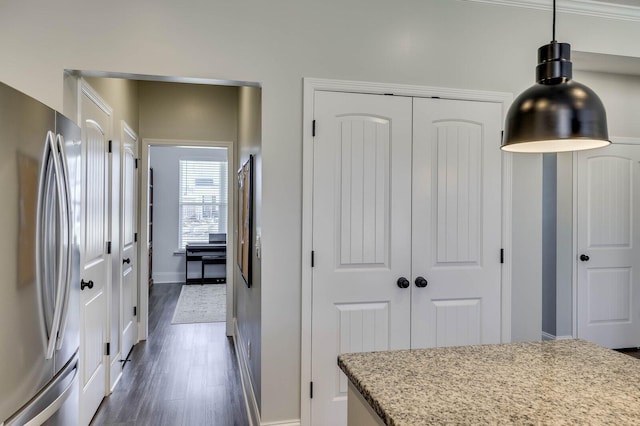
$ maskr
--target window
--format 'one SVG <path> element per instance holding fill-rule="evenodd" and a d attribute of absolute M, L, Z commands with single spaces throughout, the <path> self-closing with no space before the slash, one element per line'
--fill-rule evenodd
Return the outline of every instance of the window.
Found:
<path fill-rule="evenodd" d="M 197 243 L 209 243 L 209 233 L 227 233 L 227 206 L 228 202 L 227 185 L 228 175 L 226 161 L 180 159 L 179 164 L 180 169 L 179 208 L 179 248 L 184 249 L 186 244 Z"/>

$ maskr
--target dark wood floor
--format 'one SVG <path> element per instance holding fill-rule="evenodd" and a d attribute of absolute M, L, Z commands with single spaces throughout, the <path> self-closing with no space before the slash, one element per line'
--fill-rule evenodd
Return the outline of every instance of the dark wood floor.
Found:
<path fill-rule="evenodd" d="M 122 379 L 110 397 L 106 397 L 90 425 L 140 425 L 195 426 L 203 425 L 244 426 L 249 424 L 240 382 L 239 371 L 232 339 L 226 336 L 225 323 L 182 324 L 172 325 L 171 321 L 180 291 L 181 284 L 155 284 L 150 294 L 149 337 L 135 346 L 130 355 L 130 361 L 125 366 Z"/>
<path fill-rule="evenodd" d="M 636 358 L 640 359 L 640 350 L 637 348 L 630 348 L 628 349 L 620 349 L 617 351 L 624 353 L 633 357 Z"/>

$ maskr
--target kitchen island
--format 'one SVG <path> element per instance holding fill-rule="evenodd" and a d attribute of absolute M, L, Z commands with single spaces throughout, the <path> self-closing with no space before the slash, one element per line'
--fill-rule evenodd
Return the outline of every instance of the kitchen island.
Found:
<path fill-rule="evenodd" d="M 465 424 L 569 424 L 593 425 L 610 424 L 640 424 L 640 360 L 581 340 L 559 340 L 553 341 L 362 353 L 343 354 L 338 357 L 338 364 L 349 380 L 348 408 L 349 414 L 349 426 L 375 424 L 398 425 Z"/>

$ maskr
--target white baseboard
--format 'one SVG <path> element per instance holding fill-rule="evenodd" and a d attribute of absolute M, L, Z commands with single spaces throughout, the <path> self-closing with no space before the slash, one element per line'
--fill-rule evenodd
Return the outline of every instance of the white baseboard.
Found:
<path fill-rule="evenodd" d="M 556 336 L 555 339 L 558 340 L 567 340 L 574 339 L 574 337 L 570 335 L 567 335 L 563 336 Z"/>
<path fill-rule="evenodd" d="M 570 335 L 560 336 L 556 336 L 549 333 L 543 332 L 542 333 L 542 339 L 543 341 L 548 340 L 564 340 L 573 339 L 574 337 Z"/>
<path fill-rule="evenodd" d="M 233 319 L 234 325 L 235 336 L 233 340 L 236 351 L 236 355 L 239 367 L 242 387 L 249 420 L 249 426 L 254 426 L 261 425 L 260 420 L 260 414 L 256 398 L 253 389 L 253 385 L 247 362 L 246 349 L 242 343 L 243 341 L 238 327 L 236 318 Z"/>
<path fill-rule="evenodd" d="M 272 422 L 261 422 L 260 417 L 260 413 L 255 395 L 252 381 L 247 362 L 247 353 L 246 348 L 242 342 L 244 342 L 238 328 L 236 317 L 233 320 L 233 326 L 235 333 L 234 339 L 233 339 L 240 372 L 241 381 L 249 422 L 249 426 L 301 426 L 301 419 L 295 419 Z"/>

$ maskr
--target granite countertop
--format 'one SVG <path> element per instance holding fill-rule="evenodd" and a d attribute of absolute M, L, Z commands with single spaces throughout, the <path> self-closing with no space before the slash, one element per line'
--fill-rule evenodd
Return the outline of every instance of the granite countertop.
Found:
<path fill-rule="evenodd" d="M 358 391 L 387 425 L 470 424 L 534 424 L 609 425 L 640 424 L 640 360 L 581 340 L 559 340 L 553 341 L 362 353 L 343 354 L 338 357 L 338 364 Z"/>

